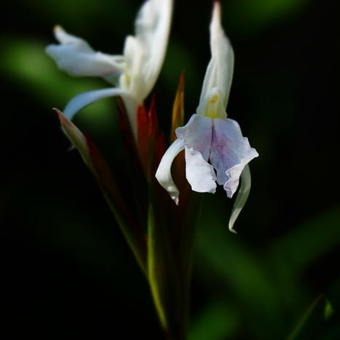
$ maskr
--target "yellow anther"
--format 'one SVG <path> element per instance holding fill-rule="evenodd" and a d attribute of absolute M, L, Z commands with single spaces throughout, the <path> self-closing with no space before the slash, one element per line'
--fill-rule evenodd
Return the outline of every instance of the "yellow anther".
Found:
<path fill-rule="evenodd" d="M 212 104 L 216 103 L 219 97 L 219 95 L 217 94 L 214 95 L 210 97 L 212 98 L 209 99 L 209 103 Z"/>
<path fill-rule="evenodd" d="M 205 116 L 213 119 L 216 118 L 225 118 L 226 114 L 225 115 L 225 111 L 221 102 L 221 98 L 219 94 L 213 94 L 209 99 L 207 104 Z"/>

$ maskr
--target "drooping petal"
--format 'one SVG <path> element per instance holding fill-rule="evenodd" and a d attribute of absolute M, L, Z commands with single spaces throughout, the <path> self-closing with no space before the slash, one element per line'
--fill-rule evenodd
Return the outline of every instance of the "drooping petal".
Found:
<path fill-rule="evenodd" d="M 228 178 L 226 182 L 224 183 L 223 187 L 226 192 L 228 197 L 232 198 L 238 187 L 239 183 L 239 179 L 243 170 L 244 166 L 248 163 L 244 162 L 240 162 L 242 163 L 235 165 L 231 168 L 226 171 L 226 177 Z"/>
<path fill-rule="evenodd" d="M 246 164 L 259 155 L 257 151 L 251 147 L 247 138 L 242 136 L 241 130 L 238 123 L 234 120 L 230 119 L 214 119 L 213 124 L 212 143 L 210 157 L 211 164 L 212 164 L 217 172 L 217 183 L 223 185 L 228 197 L 231 198 L 237 189 L 239 182 L 239 178 Z"/>
<path fill-rule="evenodd" d="M 251 177 L 250 170 L 248 165 L 246 165 L 243 170 L 241 176 L 241 184 L 235 201 L 233 205 L 232 212 L 229 221 L 228 226 L 230 231 L 236 233 L 234 226 L 235 222 L 244 206 L 246 203 L 250 192 L 251 186 Z"/>
<path fill-rule="evenodd" d="M 120 73 L 123 69 L 125 62 L 123 56 L 114 56 L 94 51 L 91 47 L 85 40 L 69 34 L 59 26 L 56 26 L 54 31 L 56 38 L 60 43 L 59 45 L 49 45 L 46 49 L 47 54 L 54 59 L 60 69 L 67 72 L 72 75 L 79 76 L 100 76 L 104 77 Z"/>
<path fill-rule="evenodd" d="M 184 141 L 185 149 L 186 173 L 186 177 L 192 188 L 192 190 L 199 192 L 215 192 L 216 188 L 216 182 L 215 184 L 216 176 L 213 167 L 208 162 L 210 152 L 212 137 L 212 119 L 195 114 L 191 116 L 191 117 L 188 123 L 183 127 L 176 129 L 176 136 Z"/>
<path fill-rule="evenodd" d="M 107 89 L 96 90 L 83 93 L 78 95 L 71 100 L 66 106 L 64 110 L 64 114 L 68 119 L 72 119 L 76 113 L 85 107 L 94 102 L 100 99 L 113 96 L 120 96 L 125 97 L 129 95 L 127 93 L 117 88 L 105 88 Z"/>
<path fill-rule="evenodd" d="M 156 172 L 155 176 L 158 181 L 163 188 L 168 191 L 169 195 L 178 206 L 179 198 L 179 191 L 176 185 L 173 180 L 171 173 L 171 166 L 175 158 L 184 148 L 184 143 L 182 139 L 177 139 L 172 143 L 163 156 Z"/>
<path fill-rule="evenodd" d="M 210 114 L 208 111 L 210 98 L 214 97 L 218 99 L 214 103 L 218 112 L 213 112 L 213 116 L 225 117 L 225 111 L 229 96 L 232 81 L 234 64 L 234 53 L 232 47 L 221 26 L 221 10 L 219 1 L 215 1 L 213 10 L 213 14 L 210 26 L 210 44 L 212 57 L 209 63 L 205 76 L 202 88 L 199 105 L 196 112 L 203 115 Z"/>
<path fill-rule="evenodd" d="M 126 72 L 128 72 L 128 79 L 123 79 L 124 86 L 128 86 L 132 94 L 141 102 L 147 97 L 154 85 L 159 74 L 165 55 L 168 39 L 172 14 L 173 0 L 148 0 L 143 5 L 138 13 L 135 24 L 136 35 L 133 37 L 128 37 L 125 44 L 124 52 L 127 62 Z"/>
<path fill-rule="evenodd" d="M 200 152 L 192 148 L 187 148 L 186 146 L 185 151 L 186 173 L 186 177 L 193 191 L 200 192 L 204 192 L 215 193 L 216 189 L 216 177 L 213 166 L 212 166 L 205 160 Z"/>

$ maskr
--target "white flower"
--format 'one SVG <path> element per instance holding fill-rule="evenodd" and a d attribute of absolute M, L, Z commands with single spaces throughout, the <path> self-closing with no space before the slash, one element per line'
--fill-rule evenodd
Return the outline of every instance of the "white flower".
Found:
<path fill-rule="evenodd" d="M 173 0 L 148 0 L 142 6 L 137 16 L 135 24 L 135 36 L 126 37 L 123 55 L 110 55 L 94 51 L 87 42 L 80 38 L 70 35 L 59 26 L 55 27 L 54 34 L 60 45 L 49 45 L 45 51 L 53 58 L 61 69 L 74 76 L 101 76 L 115 87 L 87 92 L 79 95 L 72 99 L 64 109 L 64 114 L 70 119 L 80 110 L 84 107 L 99 99 L 111 96 L 121 96 L 126 106 L 133 131 L 136 135 L 136 112 L 138 105 L 142 104 L 152 89 L 159 74 L 164 58 L 168 40 L 173 4 Z"/>
<path fill-rule="evenodd" d="M 176 132 L 177 138 L 164 155 L 159 165 L 156 175 L 157 180 L 169 193 L 174 201 L 178 204 L 179 192 L 171 176 L 171 164 L 179 152 L 185 149 L 186 177 L 193 191 L 214 193 L 218 184 L 223 186 L 229 198 L 233 196 L 239 184 L 239 178 L 245 166 L 254 158 L 258 156 L 256 150 L 250 146 L 247 138 L 242 136 L 239 124 L 234 120 L 227 118 L 226 110 L 232 79 L 234 60 L 233 50 L 223 31 L 221 24 L 220 3 L 215 1 L 210 29 L 211 59 L 207 68 L 202 88 L 201 96 L 196 115 L 195 113 L 184 127 L 177 128 Z"/>

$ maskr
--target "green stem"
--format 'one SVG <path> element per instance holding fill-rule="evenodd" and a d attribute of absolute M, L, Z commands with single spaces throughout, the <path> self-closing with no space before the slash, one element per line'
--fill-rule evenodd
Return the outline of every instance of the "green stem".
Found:
<path fill-rule="evenodd" d="M 189 310 L 191 278 L 193 257 L 193 247 L 197 212 L 199 211 L 198 206 L 198 202 L 195 197 L 185 208 L 185 211 L 176 207 L 172 207 L 167 211 L 161 209 L 162 201 L 157 201 L 150 194 L 150 202 L 148 220 L 147 265 L 148 278 L 155 306 L 161 325 L 165 332 L 167 340 L 185 340 L 187 337 L 187 330 Z"/>
<path fill-rule="evenodd" d="M 148 267 L 148 277 L 152 295 L 156 309 L 161 325 L 165 332 L 167 339 L 176 340 L 185 340 L 186 336 L 186 322 L 187 318 L 186 314 L 188 309 L 186 305 L 188 301 L 187 295 L 187 290 L 185 289 L 184 278 L 177 262 L 175 255 L 178 250 L 173 246 L 171 232 L 172 225 L 165 222 L 161 217 L 159 211 L 154 211 L 154 200 L 151 199 L 148 222 L 148 245 L 147 259 Z"/>

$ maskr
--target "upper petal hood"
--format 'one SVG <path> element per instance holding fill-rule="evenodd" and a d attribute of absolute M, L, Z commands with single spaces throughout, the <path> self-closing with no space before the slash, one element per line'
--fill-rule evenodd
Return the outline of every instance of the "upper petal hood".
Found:
<path fill-rule="evenodd" d="M 94 51 L 91 47 L 85 40 L 69 34 L 59 26 L 56 26 L 54 30 L 55 36 L 60 44 L 58 45 L 49 45 L 46 49 L 47 54 L 50 55 L 61 69 L 75 76 L 100 76 L 104 77 L 112 74 L 121 72 L 125 64 L 123 56 L 114 56 Z"/>
<path fill-rule="evenodd" d="M 229 96 L 232 81 L 234 64 L 234 53 L 232 47 L 221 26 L 221 10 L 219 2 L 215 2 L 213 12 L 212 20 L 210 26 L 210 37 L 211 59 L 207 68 L 202 88 L 199 105 L 197 109 L 197 113 L 215 118 L 216 116 L 222 118 L 226 116 L 225 111 Z M 208 112 L 212 109 L 217 112 Z"/>
<path fill-rule="evenodd" d="M 123 89 L 127 90 L 141 102 L 146 98 L 154 86 L 164 60 L 169 34 L 173 3 L 173 0 L 149 0 L 144 3 L 139 12 L 136 19 L 135 25 L 136 35 L 127 37 L 124 49 L 124 55 L 126 59 L 126 65 L 125 72 L 120 79 L 120 85 Z"/>

